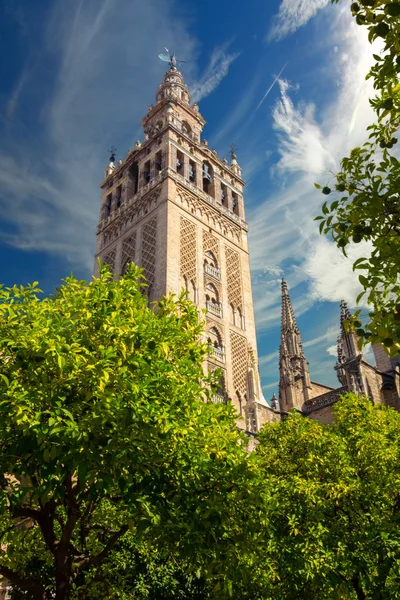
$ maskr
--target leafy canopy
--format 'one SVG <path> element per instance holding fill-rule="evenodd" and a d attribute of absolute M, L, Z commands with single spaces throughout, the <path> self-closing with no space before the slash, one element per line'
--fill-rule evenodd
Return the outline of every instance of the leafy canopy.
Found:
<path fill-rule="evenodd" d="M 399 200 L 400 178 L 400 163 L 396 152 L 400 119 L 400 86 L 399 82 L 400 62 L 400 3 L 392 0 L 360 0 L 351 4 L 351 11 L 358 25 L 367 28 L 369 41 L 380 40 L 383 45 L 382 54 L 373 54 L 375 62 L 366 78 L 372 78 L 376 96 L 369 100 L 377 118 L 368 128 L 370 138 L 360 147 L 355 148 L 341 162 L 341 169 L 335 176 L 336 181 L 333 187 L 316 185 L 326 195 L 336 193 L 333 203 L 324 202 L 321 214 L 316 219 L 320 221 L 320 232 L 331 235 L 337 246 L 346 254 L 346 248 L 351 242 L 358 243 L 364 240 L 370 242 L 372 250 L 370 255 L 355 261 L 352 268 L 364 271 L 358 278 L 364 290 L 357 298 L 357 302 L 365 295 L 372 309 L 363 329 L 358 310 L 351 324 L 356 327 L 362 343 L 382 343 L 389 354 L 395 356 L 400 353 L 400 204 Z"/>
<path fill-rule="evenodd" d="M 276 581 L 268 597 L 279 599 L 307 598 L 313 600 L 367 598 L 377 600 L 400 598 L 400 476 L 398 467 L 400 458 L 400 414 L 392 409 L 373 405 L 369 399 L 347 393 L 334 407 L 334 425 L 328 426 L 292 413 L 286 421 L 264 427 L 259 437 L 260 444 L 257 450 L 259 466 L 272 493 L 265 511 L 266 524 L 262 528 L 258 544 L 254 549 L 262 565 L 274 561 Z"/>
<path fill-rule="evenodd" d="M 214 558 L 216 541 L 223 538 L 224 525 L 231 519 L 229 489 L 233 495 L 247 468 L 245 447 L 236 428 L 233 408 L 206 402 L 212 392 L 213 381 L 204 375 L 202 364 L 208 347 L 200 342 L 201 329 L 196 308 L 184 296 L 163 298 L 152 310 L 139 290 L 143 284 L 140 270 L 132 265 L 124 277 L 114 278 L 106 268 L 90 284 L 68 276 L 53 298 L 41 298 L 36 285 L 0 289 L 0 536 L 0 574 L 33 597 L 67 599 L 80 583 L 92 580 L 119 539 L 130 529 L 139 540 L 150 536 L 156 548 L 158 541 L 205 564 Z M 45 569 L 31 569 L 36 550 L 45 562 Z"/>

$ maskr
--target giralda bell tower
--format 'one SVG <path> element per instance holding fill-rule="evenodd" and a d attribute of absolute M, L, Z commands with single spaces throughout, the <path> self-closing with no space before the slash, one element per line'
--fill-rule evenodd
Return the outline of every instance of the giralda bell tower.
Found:
<path fill-rule="evenodd" d="M 133 261 L 143 269 L 147 280 L 149 300 L 157 300 L 168 292 L 179 293 L 183 288 L 188 291 L 190 299 L 201 309 L 207 309 L 205 320 L 205 335 L 211 346 L 207 364 L 208 369 L 221 368 L 223 374 L 219 391 L 213 401 L 231 401 L 241 415 L 238 425 L 254 433 L 267 420 L 271 420 L 271 412 L 262 395 L 259 377 L 247 234 L 243 194 L 244 180 L 233 149 L 230 161 L 220 159 L 201 136 L 205 122 L 196 103 L 191 106 L 191 97 L 182 75 L 176 68 L 176 59 L 171 56 L 170 67 L 157 91 L 155 105 L 150 105 L 142 123 L 145 137 L 116 165 L 113 152 L 102 183 L 102 201 L 97 236 L 95 271 L 98 256 L 117 273 L 123 273 L 128 263 Z"/>

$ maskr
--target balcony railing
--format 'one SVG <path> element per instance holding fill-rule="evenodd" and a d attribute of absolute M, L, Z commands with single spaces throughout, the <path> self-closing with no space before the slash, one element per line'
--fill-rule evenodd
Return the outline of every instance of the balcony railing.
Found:
<path fill-rule="evenodd" d="M 212 266 L 206 263 L 205 265 L 204 263 L 204 272 L 209 275 L 213 277 L 218 280 L 221 278 L 220 269 Z"/>
<path fill-rule="evenodd" d="M 209 312 L 214 315 L 220 318 L 222 318 L 222 305 L 219 303 L 215 303 L 208 301 L 206 303 L 206 307 L 208 311 Z"/>
<path fill-rule="evenodd" d="M 225 356 L 223 348 L 219 348 L 214 346 L 210 346 L 210 354 L 211 358 L 214 358 L 221 362 L 225 362 Z"/>
<path fill-rule="evenodd" d="M 219 394 L 216 394 L 211 397 L 211 401 L 214 403 L 226 403 L 226 401 L 225 397 Z"/>

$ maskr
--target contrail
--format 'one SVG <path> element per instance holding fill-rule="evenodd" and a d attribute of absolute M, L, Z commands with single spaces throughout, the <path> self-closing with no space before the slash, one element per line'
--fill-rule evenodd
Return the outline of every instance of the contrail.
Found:
<path fill-rule="evenodd" d="M 257 109 L 256 109 L 257 111 L 274 86 L 275 84 L 278 80 L 288 63 L 286 62 L 285 64 L 278 75 L 275 78 L 273 82 L 270 86 L 262 99 L 257 107 Z"/>

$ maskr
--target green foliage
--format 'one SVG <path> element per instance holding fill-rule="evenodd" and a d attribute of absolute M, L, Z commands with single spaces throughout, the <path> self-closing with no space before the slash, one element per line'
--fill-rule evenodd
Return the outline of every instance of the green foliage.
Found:
<path fill-rule="evenodd" d="M 377 95 L 369 101 L 376 114 L 376 120 L 369 128 L 369 139 L 361 147 L 353 149 L 348 157 L 342 158 L 340 171 L 335 175 L 337 199 L 329 206 L 326 202 L 322 209 L 322 215 L 316 218 L 320 221 L 320 232 L 331 235 L 346 256 L 346 248 L 350 242 L 358 243 L 364 240 L 371 242 L 372 250 L 370 255 L 355 262 L 352 268 L 363 270 L 365 274 L 358 276 L 364 291 L 358 297 L 357 302 L 365 295 L 372 309 L 361 338 L 363 342 L 382 343 L 389 354 L 394 356 L 400 353 L 400 243 L 400 204 L 399 200 L 400 178 L 400 162 L 391 151 L 397 144 L 397 133 L 400 122 L 400 86 L 399 82 L 400 62 L 400 2 L 388 0 L 361 0 L 350 7 L 358 25 L 367 27 L 370 43 L 379 37 L 385 41 L 382 55 L 374 55 L 375 63 L 365 78 L 372 78 Z M 340 0 L 331 0 L 334 4 Z M 359 313 L 353 318 L 358 319 Z"/>
<path fill-rule="evenodd" d="M 276 582 L 269 597 L 290 599 L 299 598 L 318 600 L 352 598 L 391 599 L 400 598 L 400 476 L 398 467 L 400 455 L 400 414 L 389 408 L 374 405 L 368 400 L 348 393 L 334 406 L 335 418 L 333 426 L 326 426 L 293 413 L 287 420 L 264 428 L 260 435 L 260 445 L 257 451 L 259 466 L 272 491 L 266 512 L 266 523 L 260 537 L 259 544 L 254 550 L 264 562 L 275 556 Z"/>
<path fill-rule="evenodd" d="M 200 342 L 201 329 L 196 308 L 184 296 L 163 298 L 153 310 L 140 292 L 142 282 L 140 270 L 133 265 L 124 277 L 116 279 L 103 267 L 100 277 L 88 284 L 68 276 L 53 298 L 41 298 L 37 285 L 0 289 L 0 537 L 0 574 L 36 598 L 68 599 L 83 578 L 94 576 L 113 548 L 129 529 L 139 541 L 150 537 L 156 549 L 158 543 L 179 554 L 208 563 L 217 539 L 221 539 L 221 556 L 226 550 L 223 534 L 231 519 L 230 507 L 247 468 L 246 453 L 235 426 L 235 414 L 231 407 L 205 402 L 212 391 L 213 380 L 203 375 L 202 363 L 208 347 Z M 46 567 L 36 577 L 32 563 L 38 549 Z"/>

